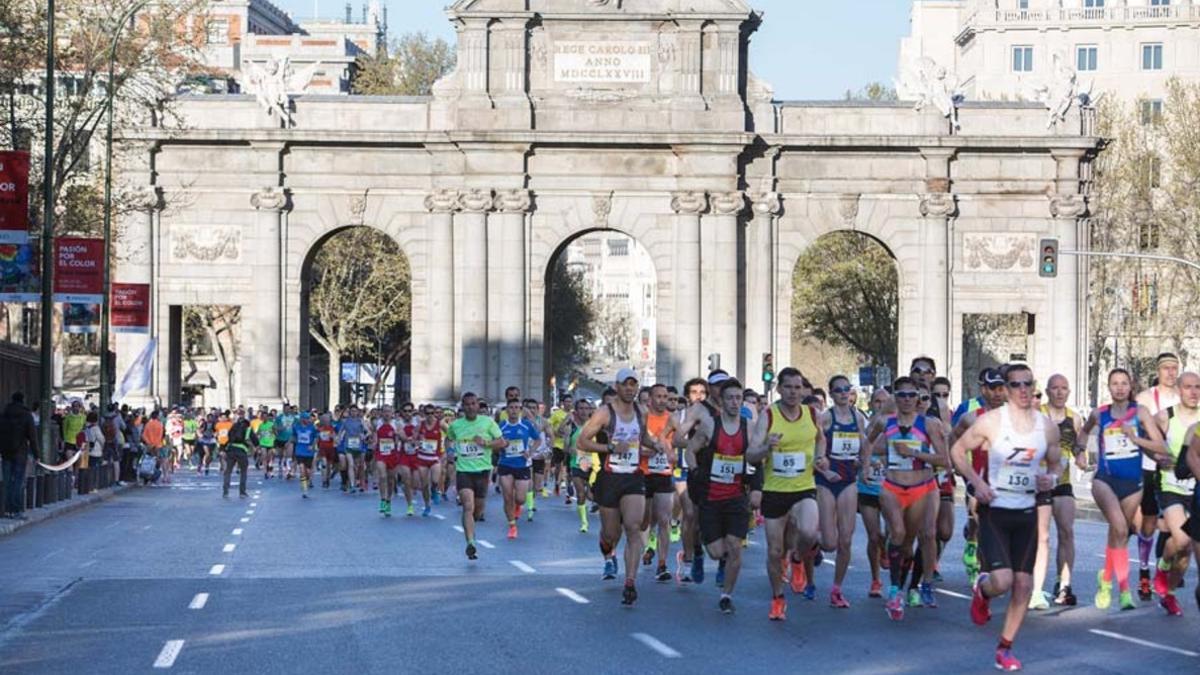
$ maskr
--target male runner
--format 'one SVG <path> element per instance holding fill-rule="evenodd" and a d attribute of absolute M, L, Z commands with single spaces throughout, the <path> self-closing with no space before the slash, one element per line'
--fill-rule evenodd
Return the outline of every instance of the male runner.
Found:
<path fill-rule="evenodd" d="M 318 419 L 317 426 L 318 437 L 317 444 L 320 458 L 324 460 L 322 470 L 322 488 L 329 488 L 331 475 L 334 465 L 338 463 L 337 450 L 337 433 L 329 413 L 322 413 Z"/>
<path fill-rule="evenodd" d="M 421 420 L 415 434 L 417 445 L 416 478 L 426 504 L 421 516 L 428 518 L 431 514 L 431 504 L 438 504 L 438 486 L 440 485 L 441 463 L 443 453 L 442 442 L 443 429 L 437 407 L 428 404 L 421 409 Z"/>
<path fill-rule="evenodd" d="M 970 611 L 973 622 L 981 626 L 990 619 L 990 600 L 1012 590 L 995 656 L 995 667 L 1004 671 L 1021 670 L 1021 663 L 1012 653 L 1013 642 L 1026 614 L 1032 589 L 1032 572 L 1036 549 L 1037 516 L 1036 511 L 1036 492 L 1051 491 L 1062 468 L 1058 429 L 1038 409 L 1033 395 L 1036 383 L 1029 367 L 1023 364 L 1011 364 L 1005 370 L 1006 386 L 1009 392 L 1007 404 L 983 414 L 953 445 L 952 456 L 955 467 L 974 488 L 985 571 L 976 579 Z M 988 447 L 987 461 L 981 474 L 967 457 L 967 451 L 980 447 Z"/>
<path fill-rule="evenodd" d="M 1156 529 L 1160 529 L 1158 521 L 1160 509 L 1157 499 L 1160 487 L 1159 465 L 1150 455 L 1142 454 L 1142 477 L 1143 489 L 1140 507 L 1141 521 L 1138 530 L 1139 583 L 1138 591 L 1141 601 L 1149 601 L 1151 597 L 1150 568 L 1150 553 L 1154 546 L 1154 534 Z M 1162 353 L 1156 359 L 1157 384 L 1137 395 L 1136 402 L 1149 410 L 1151 415 L 1156 415 L 1179 402 L 1180 396 L 1178 381 L 1180 366 L 1178 357 L 1171 353 Z M 1166 537 L 1160 533 L 1158 555 L 1161 556 Z"/>
<path fill-rule="evenodd" d="M 1177 382 L 1180 402 L 1161 411 L 1155 418 L 1165 437 L 1169 460 L 1159 460 L 1160 489 L 1157 500 L 1161 519 L 1166 524 L 1168 537 L 1159 556 L 1153 585 L 1155 593 L 1160 596 L 1160 605 L 1172 616 L 1182 616 L 1182 610 L 1174 594 L 1174 590 L 1182 579 L 1189 558 L 1190 538 L 1184 526 L 1191 515 L 1195 494 L 1195 477 L 1180 479 L 1176 474 L 1176 467 L 1196 425 L 1200 420 L 1200 376 L 1190 372 L 1178 377 Z"/>
<path fill-rule="evenodd" d="M 342 420 L 339 430 L 338 445 L 341 450 L 346 461 L 348 472 L 352 487 L 349 492 L 360 491 L 367 492 L 367 468 L 364 452 L 367 447 L 371 430 L 364 422 L 361 415 L 361 410 L 355 405 L 351 405 L 349 409 L 349 416 Z M 347 475 L 343 474 L 343 486 Z"/>
<path fill-rule="evenodd" d="M 635 402 L 639 390 L 636 372 L 628 367 L 619 370 L 615 381 L 616 399 L 598 409 L 584 426 L 576 443 L 583 450 L 596 453 L 603 458 L 603 465 L 595 486 L 601 515 L 600 550 L 605 560 L 603 579 L 614 579 L 619 571 L 615 552 L 623 530 L 626 540 L 625 557 L 625 582 L 622 595 L 622 605 L 629 607 L 637 602 L 635 582 L 639 558 L 644 546 L 640 528 L 645 509 L 645 479 L 638 470 L 640 454 L 653 454 L 661 449 L 659 441 L 650 437 L 646 430 L 642 412 Z M 598 442 L 597 437 L 602 431 L 607 442 Z"/>
<path fill-rule="evenodd" d="M 565 439 L 564 450 L 567 455 L 570 475 L 576 497 L 576 510 L 580 520 L 580 533 L 588 533 L 588 510 L 587 505 L 593 454 L 585 452 L 578 448 L 577 440 L 580 432 L 595 410 L 590 401 L 581 397 L 575 403 L 572 415 L 564 421 L 560 427 L 560 433 Z"/>
<path fill-rule="evenodd" d="M 380 496 L 379 513 L 386 518 L 392 516 L 392 501 L 396 491 L 397 473 L 401 460 L 400 439 L 390 406 L 384 408 L 380 421 L 374 432 L 375 438 L 375 467 Z"/>
<path fill-rule="evenodd" d="M 950 441 L 952 445 L 984 413 L 1003 405 L 1008 395 L 1003 375 L 997 369 L 987 368 L 980 373 L 980 396 L 960 405 L 952 418 L 955 424 Z M 964 528 L 964 543 L 963 561 L 968 577 L 969 583 L 973 584 L 980 568 L 977 551 L 978 522 L 975 513 L 976 504 L 972 493 L 972 489 L 969 484 L 966 490 L 967 522 Z M 969 457 L 979 473 L 987 461 L 987 447 L 970 449 Z"/>
<path fill-rule="evenodd" d="M 667 567 L 670 542 L 670 525 L 672 505 L 675 492 L 673 477 L 675 461 L 675 453 L 673 449 L 674 421 L 667 409 L 668 392 L 664 384 L 656 384 L 649 388 L 649 406 L 645 419 L 647 433 L 658 440 L 662 449 L 649 456 L 643 454 L 640 460 L 640 469 L 645 477 L 646 495 L 646 509 L 641 528 L 650 532 L 650 541 L 646 554 L 652 562 L 654 553 L 659 557 L 655 577 L 658 582 L 670 581 L 672 576 Z"/>
<path fill-rule="evenodd" d="M 446 441 L 452 445 L 452 452 L 456 467 L 456 488 L 462 507 L 462 524 L 466 541 L 466 555 L 469 560 L 477 559 L 475 520 L 483 514 L 487 496 L 488 478 L 491 471 L 491 454 L 507 446 L 495 421 L 489 417 L 479 415 L 479 399 L 474 393 L 468 392 L 463 394 L 461 405 L 464 414 L 449 425 L 446 432 Z"/>
<path fill-rule="evenodd" d="M 291 436 L 297 417 L 296 407 L 285 404 L 275 421 L 276 437 L 276 454 L 278 459 L 279 471 L 285 475 L 285 479 L 290 480 L 292 476 L 292 460 L 287 451 L 290 446 Z"/>
<path fill-rule="evenodd" d="M 572 413 L 574 405 L 574 398 L 569 394 L 564 394 L 559 399 L 559 404 L 551 413 L 548 418 L 548 427 L 551 432 L 552 440 L 552 453 L 550 467 L 550 478 L 554 486 L 554 495 L 559 497 L 569 476 L 564 476 L 566 468 L 565 437 L 558 432 Z M 569 495 L 567 496 L 567 504 L 571 504 Z"/>
<path fill-rule="evenodd" d="M 247 498 L 248 449 L 254 444 L 254 435 L 243 415 L 239 413 L 237 420 L 232 424 L 228 436 L 228 457 L 223 468 L 223 497 L 228 498 L 232 474 L 235 464 L 239 471 L 239 498 Z"/>
<path fill-rule="evenodd" d="M 684 385 L 685 399 L 682 403 L 684 407 L 677 412 L 676 429 L 673 442 L 678 452 L 674 483 L 681 527 L 682 550 L 677 553 L 676 581 L 680 583 L 702 583 L 704 578 L 704 555 L 699 536 L 698 512 L 688 493 L 687 485 L 689 470 L 686 454 L 686 446 L 689 436 L 702 414 L 712 416 L 716 414 L 715 410 L 707 404 L 709 385 L 703 378 L 694 378 Z M 721 371 L 714 371 L 713 377 L 721 377 Z"/>
<path fill-rule="evenodd" d="M 761 461 L 764 473 L 762 507 L 767 543 L 767 570 L 772 593 L 772 600 L 768 618 L 774 621 L 785 621 L 787 604 L 784 595 L 784 572 L 789 568 L 793 593 L 805 589 L 804 558 L 809 557 L 820 537 L 818 505 L 814 472 L 829 470 L 826 457 L 827 439 L 820 429 L 815 410 L 801 404 L 803 378 L 799 370 L 787 366 L 779 372 L 777 378 L 780 400 L 758 418 L 748 461 Z"/>
<path fill-rule="evenodd" d="M 1075 546 L 1074 525 L 1076 506 L 1070 470 L 1075 445 L 1080 435 L 1081 419 L 1067 404 L 1071 391 L 1067 377 L 1057 373 L 1046 382 L 1046 402 L 1040 409 L 1059 430 L 1059 442 L 1064 470 L 1058 478 L 1058 483 L 1049 494 L 1050 508 L 1045 507 L 1046 493 L 1038 493 L 1038 550 L 1035 562 L 1033 595 L 1029 609 L 1046 609 L 1043 587 L 1049 560 L 1049 517 L 1053 517 L 1057 529 L 1056 578 L 1053 599 L 1055 605 L 1073 606 L 1078 603 L 1072 588 L 1072 574 L 1075 561 Z"/>
<path fill-rule="evenodd" d="M 499 425 L 500 431 L 506 443 L 498 468 L 505 516 L 508 524 L 507 539 L 516 539 L 518 535 L 517 521 L 520 516 L 522 505 L 530 489 L 531 473 L 531 458 L 536 444 L 542 437 L 534 423 L 523 414 L 521 401 L 515 399 L 507 401 L 505 415 Z M 532 510 L 527 514 L 532 521 Z"/>
<path fill-rule="evenodd" d="M 272 469 L 276 438 L 276 416 L 271 416 L 265 408 L 259 413 L 260 420 L 256 433 L 261 462 L 264 473 L 264 479 L 269 479 Z"/>
<path fill-rule="evenodd" d="M 300 414 L 298 422 L 294 425 L 289 443 L 288 453 L 294 460 L 299 467 L 300 483 L 302 498 L 308 499 L 308 489 L 311 483 L 316 449 L 316 443 L 318 438 L 316 429 L 312 422 L 312 414 L 306 411 Z"/>

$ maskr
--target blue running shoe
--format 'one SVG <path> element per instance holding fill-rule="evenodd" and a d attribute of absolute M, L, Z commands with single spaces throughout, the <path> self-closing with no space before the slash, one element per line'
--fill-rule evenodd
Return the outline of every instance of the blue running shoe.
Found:
<path fill-rule="evenodd" d="M 422 516 L 425 517 L 430 517 L 431 513 L 431 506 L 426 504 L 422 512 Z"/>
<path fill-rule="evenodd" d="M 927 583 L 921 583 L 919 586 L 919 593 L 923 606 L 927 608 L 936 608 L 937 604 L 932 586 Z"/>
<path fill-rule="evenodd" d="M 701 584 L 704 579 L 704 561 L 702 555 L 696 555 L 692 561 L 691 574 L 692 581 L 697 584 Z"/>
<path fill-rule="evenodd" d="M 602 578 L 604 580 L 612 580 L 616 578 L 618 571 L 617 563 L 615 558 L 609 558 L 605 560 L 604 566 L 604 570 Z"/>
<path fill-rule="evenodd" d="M 809 583 L 805 588 L 803 592 L 803 597 L 807 600 L 814 600 L 815 598 L 816 587 L 815 584 Z"/>

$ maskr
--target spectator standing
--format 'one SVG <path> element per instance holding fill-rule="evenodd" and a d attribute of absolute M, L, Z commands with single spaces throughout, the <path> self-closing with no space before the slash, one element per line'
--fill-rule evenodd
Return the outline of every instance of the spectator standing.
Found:
<path fill-rule="evenodd" d="M 38 435 L 32 412 L 25 406 L 23 393 L 15 392 L 11 401 L 0 414 L 0 452 L 5 488 L 4 516 L 11 519 L 22 520 L 26 519 L 22 512 L 24 508 L 25 475 L 29 460 L 38 454 Z"/>

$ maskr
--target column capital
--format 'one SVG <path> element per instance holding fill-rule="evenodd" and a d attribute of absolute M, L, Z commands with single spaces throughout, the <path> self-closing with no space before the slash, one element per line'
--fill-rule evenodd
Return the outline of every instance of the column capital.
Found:
<path fill-rule="evenodd" d="M 772 191 L 760 193 L 750 195 L 751 207 L 753 211 L 756 215 L 778 216 L 782 213 L 782 202 L 780 193 Z"/>
<path fill-rule="evenodd" d="M 953 216 L 957 211 L 957 199 L 955 195 L 943 192 L 935 192 L 919 195 L 919 211 L 923 217 L 944 218 Z"/>
<path fill-rule="evenodd" d="M 684 215 L 699 215 L 705 212 L 708 207 L 708 195 L 703 191 L 683 191 L 671 193 L 671 207 L 677 214 Z"/>
<path fill-rule="evenodd" d="M 280 212 L 287 210 L 289 206 L 289 196 L 285 190 L 277 187 L 267 187 L 253 193 L 250 198 L 251 206 L 256 210 L 270 210 Z"/>
<path fill-rule="evenodd" d="M 453 213 L 461 208 L 460 201 L 460 194 L 457 189 L 443 188 L 435 190 L 427 195 L 424 199 L 424 205 L 427 211 L 438 213 Z"/>
<path fill-rule="evenodd" d="M 464 211 L 475 213 L 485 213 L 493 209 L 494 203 L 494 195 L 492 189 L 468 189 L 460 194 L 459 202 L 460 208 Z"/>
<path fill-rule="evenodd" d="M 713 213 L 724 216 L 737 215 L 746 209 L 746 195 L 744 191 L 732 191 L 730 192 L 716 192 L 710 193 L 709 200 Z"/>
<path fill-rule="evenodd" d="M 498 212 L 505 213 L 527 213 L 532 210 L 533 203 L 531 190 L 526 189 L 506 189 L 495 191 L 493 202 L 493 209 Z"/>
<path fill-rule="evenodd" d="M 152 185 L 133 187 L 128 193 L 127 198 L 133 209 L 140 212 L 151 212 L 160 210 L 164 208 L 165 204 L 163 191 L 161 187 Z"/>
<path fill-rule="evenodd" d="M 1089 211 L 1089 207 L 1087 197 L 1083 195 L 1070 193 L 1058 193 L 1050 196 L 1049 209 L 1052 217 L 1062 219 L 1075 219 L 1085 217 Z"/>

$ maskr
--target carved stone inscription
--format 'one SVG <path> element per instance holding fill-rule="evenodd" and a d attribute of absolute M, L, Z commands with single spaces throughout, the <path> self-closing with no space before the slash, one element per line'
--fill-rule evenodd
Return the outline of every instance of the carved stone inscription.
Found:
<path fill-rule="evenodd" d="M 218 264 L 223 263 L 238 263 L 241 259 L 241 241 L 242 229 L 238 227 L 205 227 L 190 226 L 171 228 L 170 241 L 168 259 L 171 263 L 201 262 Z"/>
<path fill-rule="evenodd" d="M 655 51 L 651 42 L 621 41 L 558 41 L 553 44 L 554 81 L 562 83 L 649 83 L 652 76 L 652 55 Z"/>
<path fill-rule="evenodd" d="M 964 233 L 963 238 L 963 249 L 966 271 L 1036 272 L 1036 255 L 1039 235 L 1033 233 Z"/>

